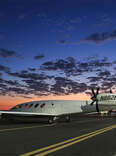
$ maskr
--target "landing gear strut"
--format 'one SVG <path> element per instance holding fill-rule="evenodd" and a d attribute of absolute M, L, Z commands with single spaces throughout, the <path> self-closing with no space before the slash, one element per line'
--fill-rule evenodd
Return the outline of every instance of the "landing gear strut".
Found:
<path fill-rule="evenodd" d="M 70 119 L 70 115 L 67 115 L 65 118 L 66 122 L 70 122 L 71 118 Z"/>
<path fill-rule="evenodd" d="M 48 122 L 50 124 L 54 123 L 56 119 L 55 115 L 54 117 L 49 117 Z"/>

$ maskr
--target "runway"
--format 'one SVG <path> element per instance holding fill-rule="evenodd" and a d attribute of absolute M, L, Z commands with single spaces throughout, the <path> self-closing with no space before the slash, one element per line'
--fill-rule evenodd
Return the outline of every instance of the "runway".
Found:
<path fill-rule="evenodd" d="M 45 122 L 20 122 L 20 123 L 4 121 L 0 121 L 0 155 L 3 156 L 34 156 L 32 155 L 41 156 L 45 155 L 54 156 L 78 156 L 116 156 L 116 118 L 114 117 L 101 118 L 95 117 L 74 117 L 70 123 L 66 123 L 62 120 L 58 121 L 55 123 L 50 125 Z"/>

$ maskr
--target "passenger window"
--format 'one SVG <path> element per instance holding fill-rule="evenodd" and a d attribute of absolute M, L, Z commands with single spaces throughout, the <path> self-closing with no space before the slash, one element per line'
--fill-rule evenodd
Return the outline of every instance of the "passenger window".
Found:
<path fill-rule="evenodd" d="M 29 107 L 30 108 L 34 105 L 32 104 L 30 104 Z"/>
<path fill-rule="evenodd" d="M 19 108 L 23 107 L 22 106 L 22 105 L 23 104 L 19 105 Z"/>
<path fill-rule="evenodd" d="M 45 104 L 46 103 L 41 104 L 40 108 L 41 107 L 42 109 L 45 105 Z"/>
<path fill-rule="evenodd" d="M 19 105 L 17 105 L 16 108 L 19 108 Z"/>
<path fill-rule="evenodd" d="M 25 109 L 28 105 L 27 102 L 24 106 Z"/>
<path fill-rule="evenodd" d="M 35 108 L 38 107 L 39 104 L 37 104 L 36 103 Z"/>

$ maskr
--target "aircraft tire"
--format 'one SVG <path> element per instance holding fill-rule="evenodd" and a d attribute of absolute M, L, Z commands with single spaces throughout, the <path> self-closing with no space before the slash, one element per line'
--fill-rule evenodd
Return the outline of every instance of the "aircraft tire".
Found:
<path fill-rule="evenodd" d="M 54 123 L 55 119 L 54 121 L 54 117 L 49 117 L 48 122 L 50 124 Z"/>
<path fill-rule="evenodd" d="M 66 122 L 70 122 L 71 118 L 70 119 L 70 115 L 67 115 L 65 118 Z"/>

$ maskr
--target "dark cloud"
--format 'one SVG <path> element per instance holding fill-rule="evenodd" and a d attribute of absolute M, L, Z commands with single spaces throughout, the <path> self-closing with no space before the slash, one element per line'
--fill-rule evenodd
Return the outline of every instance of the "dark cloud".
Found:
<path fill-rule="evenodd" d="M 26 86 L 23 85 L 16 81 L 10 80 L 6 80 L 0 79 L 0 91 L 1 95 L 7 95 L 11 96 L 22 95 L 20 94 L 24 95 L 31 94 L 31 90 L 27 90 Z"/>
<path fill-rule="evenodd" d="M 45 57 L 44 54 L 39 54 L 41 55 L 34 56 L 34 58 L 35 60 L 39 60 Z"/>
<path fill-rule="evenodd" d="M 54 80 L 55 81 L 54 85 L 48 83 L 43 80 L 27 79 L 22 81 L 25 82 L 25 86 L 18 84 L 20 83 L 16 81 L 6 80 L 1 79 L 0 83 L 0 87 L 1 95 L 8 95 L 26 96 L 32 94 L 36 95 L 37 96 L 46 96 L 51 94 L 56 95 L 63 95 L 76 94 L 81 92 L 86 91 L 87 87 L 88 86 L 84 83 L 79 83 L 69 79 L 62 77 L 55 77 Z"/>
<path fill-rule="evenodd" d="M 30 71 L 34 71 L 33 72 L 37 70 L 34 68 L 30 68 L 29 66 L 28 70 Z"/>
<path fill-rule="evenodd" d="M 28 84 L 27 88 L 34 91 L 34 92 L 38 92 L 36 91 L 44 93 L 49 92 L 49 84 L 48 84 L 43 81 L 31 81 L 31 84 L 28 80 L 27 83 Z"/>
<path fill-rule="evenodd" d="M 11 50 L 7 50 L 2 48 L 0 50 L 0 57 L 6 58 L 14 56 L 17 56 L 16 52 Z"/>
<path fill-rule="evenodd" d="M 19 87 L 23 86 L 17 81 L 15 79 L 14 81 L 12 80 L 4 80 L 4 83 L 8 85 Z"/>
<path fill-rule="evenodd" d="M 27 91 L 24 89 L 17 87 L 8 87 L 7 92 L 14 92 L 16 94 L 27 94 Z"/>
<path fill-rule="evenodd" d="M 2 78 L 0 78 L 0 83 L 3 83 L 4 81 L 4 79 Z"/>
<path fill-rule="evenodd" d="M 0 65 L 0 71 L 3 71 L 7 73 L 8 72 L 10 72 L 10 68 L 2 65 Z"/>
<path fill-rule="evenodd" d="M 23 91 L 22 87 L 24 87 L 24 85 L 20 84 L 18 81 L 14 80 L 5 80 L 1 78 L 0 79 L 0 91 L 1 95 L 11 95 L 9 96 L 13 95 L 9 93 L 14 92 L 16 94 L 20 94 L 18 93 L 22 90 Z M 15 88 L 17 89 L 14 89 Z"/>
<path fill-rule="evenodd" d="M 94 76 L 86 78 L 89 80 L 89 83 L 100 82 L 102 79 L 102 77 Z"/>
<path fill-rule="evenodd" d="M 49 70 L 47 71 L 53 70 L 57 70 L 58 69 L 55 65 L 55 63 L 51 61 L 46 61 L 48 62 L 43 63 L 41 67 L 42 70 Z"/>
<path fill-rule="evenodd" d="M 109 61 L 107 57 L 104 57 L 100 59 L 101 58 L 97 58 L 97 59 L 93 57 L 86 60 L 80 61 L 75 60 L 73 57 L 69 57 L 65 59 L 60 59 L 55 61 L 51 61 L 45 62 L 41 65 L 40 69 L 42 70 L 49 71 L 57 71 L 58 73 L 58 70 L 63 72 L 68 76 L 76 76 L 81 75 L 87 72 L 100 72 L 102 68 L 110 67 L 114 64 L 113 63 Z"/>
<path fill-rule="evenodd" d="M 23 70 L 19 73 L 23 74 L 27 74 L 28 72 L 28 70 Z"/>
<path fill-rule="evenodd" d="M 63 45 L 67 44 L 67 40 L 61 40 L 56 43 L 62 45 Z"/>
<path fill-rule="evenodd" d="M 116 75 L 112 75 L 112 76 L 106 78 L 103 80 L 106 80 L 110 82 L 114 82 L 115 85 L 116 79 Z"/>
<path fill-rule="evenodd" d="M 92 42 L 97 44 L 105 42 L 109 40 L 113 40 L 116 39 L 116 30 L 115 30 L 111 32 L 107 32 L 97 33 L 92 34 L 83 40 L 79 42 Z"/>
<path fill-rule="evenodd" d="M 42 70 L 54 71 L 59 70 L 63 71 L 65 74 L 69 75 L 75 73 L 77 69 L 76 68 L 76 63 L 74 58 L 73 57 L 69 57 L 65 59 L 61 59 L 54 61 L 56 62 L 49 61 L 42 64 L 41 69 Z"/>
<path fill-rule="evenodd" d="M 105 57 L 101 59 L 91 59 L 81 62 L 78 63 L 79 69 L 83 71 L 84 72 L 92 72 L 97 71 L 95 72 L 101 71 L 101 69 L 105 67 L 109 67 L 113 65 L 113 63 L 108 61 L 109 60 Z"/>
<path fill-rule="evenodd" d="M 0 90 L 2 88 L 3 89 L 7 87 L 5 84 L 0 83 Z"/>
<path fill-rule="evenodd" d="M 111 75 L 110 71 L 106 70 L 107 71 L 99 72 L 98 76 L 102 77 L 106 76 L 104 77 L 109 77 Z"/>
<path fill-rule="evenodd" d="M 104 81 L 101 86 L 101 89 L 104 91 L 109 90 L 114 86 L 116 86 L 116 82 L 114 82 L 110 81 L 112 82 Z"/>
<path fill-rule="evenodd" d="M 86 92 L 86 94 L 90 94 L 88 93 L 91 87 L 92 88 L 96 88 L 99 86 L 104 89 L 101 90 L 107 89 L 109 87 L 115 86 L 116 78 L 116 72 L 112 73 L 110 70 L 111 68 L 114 69 L 115 63 L 108 60 L 108 58 L 106 57 L 98 58 L 100 57 L 89 57 L 85 59 L 81 60 L 77 60 L 72 57 L 67 57 L 69 58 L 62 59 L 58 59 L 54 61 L 49 61 L 45 62 L 40 66 L 39 71 L 39 72 L 34 68 L 28 68 L 21 71 L 14 72 L 10 69 L 7 67 L 1 65 L 0 67 L 0 71 L 3 71 L 9 75 L 13 77 L 13 79 L 9 80 L 7 80 L 3 79 L 4 75 L 4 73 L 0 74 L 0 91 L 1 95 L 18 96 L 25 96 L 29 97 L 32 95 L 38 96 L 57 95 L 65 95 L 83 93 L 81 92 Z"/>
<path fill-rule="evenodd" d="M 7 90 L 7 86 L 8 85 L 4 84 L 4 79 L 0 78 L 0 95 L 6 95 Z"/>
<path fill-rule="evenodd" d="M 38 80 L 43 80 L 51 78 L 52 77 L 44 74 L 32 73 L 22 71 L 20 72 L 14 72 L 16 73 L 9 72 L 8 74 L 11 76 L 25 79 Z"/>
<path fill-rule="evenodd" d="M 58 95 L 64 95 L 75 94 L 85 91 L 87 89 L 87 85 L 84 83 L 79 83 L 69 79 L 61 77 L 56 77 L 55 80 L 56 82 L 53 86 L 52 84 L 51 91 L 52 93 Z"/>

